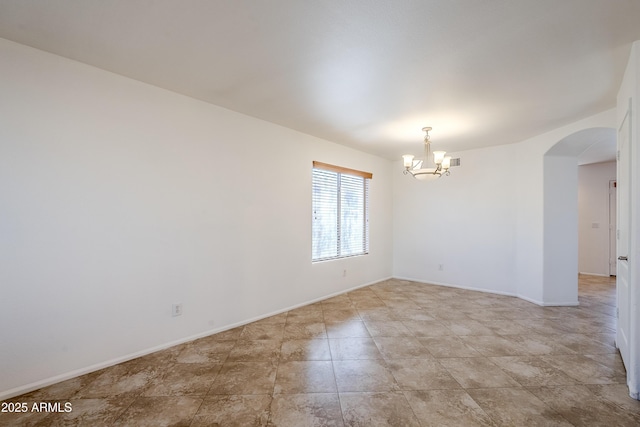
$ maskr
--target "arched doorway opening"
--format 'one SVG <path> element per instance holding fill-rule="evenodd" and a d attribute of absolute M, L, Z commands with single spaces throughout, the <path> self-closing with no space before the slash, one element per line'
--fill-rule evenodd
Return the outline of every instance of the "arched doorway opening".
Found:
<path fill-rule="evenodd" d="M 543 190 L 544 197 L 543 208 L 543 298 L 545 305 L 578 305 L 578 158 L 584 153 L 602 151 L 602 161 L 615 159 L 616 130 L 608 127 L 596 127 L 578 131 L 560 140 L 545 153 L 543 163 L 543 175 L 544 179 Z M 609 149 L 601 150 L 602 146 Z"/>

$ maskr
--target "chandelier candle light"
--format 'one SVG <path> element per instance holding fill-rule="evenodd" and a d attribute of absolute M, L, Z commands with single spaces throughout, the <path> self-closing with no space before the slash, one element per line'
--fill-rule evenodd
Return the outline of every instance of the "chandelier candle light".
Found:
<path fill-rule="evenodd" d="M 404 165 L 405 170 L 403 172 L 405 175 L 410 174 L 415 178 L 421 180 L 428 180 L 445 176 L 450 174 L 449 170 L 451 161 L 451 156 L 445 156 L 446 151 L 433 151 L 433 161 L 431 158 L 430 139 L 429 132 L 433 127 L 425 127 L 422 129 L 425 133 L 424 142 L 424 160 L 414 160 L 414 155 L 403 155 Z"/>

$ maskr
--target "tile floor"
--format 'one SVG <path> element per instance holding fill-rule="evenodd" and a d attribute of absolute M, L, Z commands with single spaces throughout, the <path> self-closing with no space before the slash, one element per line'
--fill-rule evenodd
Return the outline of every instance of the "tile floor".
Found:
<path fill-rule="evenodd" d="M 0 414 L 0 425 L 173 426 L 502 426 L 640 426 L 640 403 L 628 397 L 623 366 L 614 345 L 615 282 L 607 278 L 580 276 L 580 307 L 540 307 L 516 298 L 394 280 L 386 281 L 317 303 L 64 382 L 10 400 L 14 402 L 71 402 L 73 410 L 69 413 Z"/>

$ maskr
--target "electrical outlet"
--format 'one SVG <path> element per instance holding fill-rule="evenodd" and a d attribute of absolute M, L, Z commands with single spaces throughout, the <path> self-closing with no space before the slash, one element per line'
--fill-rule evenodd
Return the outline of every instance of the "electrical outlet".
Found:
<path fill-rule="evenodd" d="M 180 316 L 183 314 L 183 307 L 182 303 L 177 303 L 172 305 L 172 315 L 173 317 Z"/>
<path fill-rule="evenodd" d="M 346 277 L 347 275 L 347 271 L 345 268 L 343 271 L 343 277 Z"/>

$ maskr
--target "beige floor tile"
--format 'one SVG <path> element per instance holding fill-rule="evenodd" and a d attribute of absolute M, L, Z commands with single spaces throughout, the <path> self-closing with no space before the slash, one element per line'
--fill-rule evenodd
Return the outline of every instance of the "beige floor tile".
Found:
<path fill-rule="evenodd" d="M 122 365 L 127 367 L 131 371 L 136 370 L 140 370 L 152 367 L 157 370 L 162 370 L 176 362 L 176 358 L 183 349 L 192 343 L 185 343 L 170 348 L 152 353 L 123 363 Z M 197 343 L 208 340 L 207 338 L 203 338 L 193 342 Z"/>
<path fill-rule="evenodd" d="M 353 304 L 351 300 L 345 295 L 344 298 L 338 299 L 338 297 L 330 298 L 332 299 L 322 301 L 321 304 L 324 312 L 329 311 L 349 311 L 353 313 L 357 313 Z"/>
<path fill-rule="evenodd" d="M 330 322 L 353 321 L 360 321 L 362 320 L 357 310 L 353 307 L 338 309 L 331 307 L 331 308 L 323 310 L 323 316 L 325 323 Z"/>
<path fill-rule="evenodd" d="M 499 315 L 504 319 L 511 321 L 516 320 L 520 320 L 524 318 L 536 318 L 540 317 L 530 310 L 518 308 L 513 306 L 513 302 L 511 300 L 508 306 L 494 310 Z M 527 329 L 525 325 L 523 328 Z"/>
<path fill-rule="evenodd" d="M 380 299 L 376 297 L 369 297 L 365 298 L 352 298 L 352 302 L 354 307 L 360 312 L 361 310 L 380 309 L 384 309 L 389 311 L 389 307 Z"/>
<path fill-rule="evenodd" d="M 336 383 L 333 371 L 333 364 L 329 361 L 291 361 L 287 362 L 281 362 L 278 367 L 274 393 L 290 394 L 313 393 L 333 393 L 337 392 Z"/>
<path fill-rule="evenodd" d="M 610 385 L 590 385 L 586 387 L 600 399 L 612 403 L 625 410 L 640 416 L 640 401 L 630 397 L 628 387 L 624 384 L 614 384 Z"/>
<path fill-rule="evenodd" d="M 263 394 L 261 395 L 212 395 L 205 398 L 193 420 L 190 427 L 206 427 L 217 426 L 240 427 L 262 427 L 267 425 L 269 417 L 272 398 L 271 394 Z"/>
<path fill-rule="evenodd" d="M 603 365 L 608 367 L 614 371 L 617 376 L 622 377 L 626 377 L 626 370 L 623 363 L 619 352 L 614 353 L 598 354 L 591 355 L 589 354 L 585 354 L 586 357 L 591 359 Z"/>
<path fill-rule="evenodd" d="M 564 426 L 571 427 L 572 425 L 558 413 L 554 411 L 528 391 L 526 389 L 504 388 L 495 388 L 493 389 L 477 389 L 467 390 L 470 395 L 486 413 L 500 426 L 524 426 L 531 427 L 538 426 L 542 427 L 553 426 Z"/>
<path fill-rule="evenodd" d="M 590 335 L 586 334 L 563 334 L 562 337 L 555 337 L 554 339 L 575 352 L 581 354 L 613 354 L 618 352 L 616 348 L 613 346 L 602 343 L 592 339 Z"/>
<path fill-rule="evenodd" d="M 373 337 L 373 339 L 384 359 L 404 359 L 427 358 L 433 358 L 427 349 L 427 348 L 422 345 L 419 340 L 413 337 L 382 337 Z"/>
<path fill-rule="evenodd" d="M 380 360 L 345 360 L 343 361 L 333 361 L 334 371 L 338 389 L 339 392 L 375 392 L 394 391 L 399 390 L 399 386 L 384 361 Z"/>
<path fill-rule="evenodd" d="M 391 320 L 365 320 L 365 324 L 370 334 L 374 337 L 378 336 L 397 337 L 401 336 L 408 337 L 413 335 L 401 321 Z"/>
<path fill-rule="evenodd" d="M 625 378 L 616 373 L 616 371 L 598 362 L 583 355 L 547 355 L 539 357 L 548 364 L 558 369 L 570 377 L 583 384 L 604 384 L 625 383 Z"/>
<path fill-rule="evenodd" d="M 79 391 L 85 387 L 99 375 L 103 371 L 98 371 L 92 373 L 77 377 L 39 389 L 29 393 L 23 394 L 20 398 L 24 400 L 36 400 L 40 401 L 49 400 L 60 400 L 69 399 L 75 396 Z"/>
<path fill-rule="evenodd" d="M 472 427 L 476 426 L 481 427 L 491 427 L 496 426 L 489 417 L 465 390 L 431 390 L 429 391 L 405 391 L 404 393 L 413 411 L 419 420 L 422 427 Z"/>
<path fill-rule="evenodd" d="M 542 335 L 535 333 L 522 335 L 510 335 L 509 338 L 513 341 L 519 344 L 522 349 L 522 354 L 531 355 L 560 354 L 575 354 L 575 351 L 561 344 L 562 340 L 561 337 L 556 336 Z"/>
<path fill-rule="evenodd" d="M 181 396 L 176 396 L 172 397 L 138 397 L 125 412 L 120 416 L 115 424 L 121 426 L 152 427 L 168 426 L 175 427 L 189 426 L 192 420 L 202 403 L 204 398 L 200 398 Z"/>
<path fill-rule="evenodd" d="M 280 340 L 238 340 L 226 359 L 229 362 L 266 361 L 277 361 L 279 357 L 282 341 Z"/>
<path fill-rule="evenodd" d="M 340 393 L 340 402 L 345 422 L 347 426 L 404 427 L 420 427 L 420 424 L 404 395 L 399 392 L 392 392 L 388 393 Z"/>
<path fill-rule="evenodd" d="M 482 355 L 467 344 L 458 336 L 438 336 L 436 337 L 419 337 L 418 339 L 428 350 L 435 358 L 449 358 L 472 357 L 478 357 Z"/>
<path fill-rule="evenodd" d="M 385 305 L 393 311 L 410 311 L 419 310 L 422 308 L 414 302 L 408 299 L 402 300 L 385 300 Z"/>
<path fill-rule="evenodd" d="M 505 320 L 498 308 L 477 310 L 475 307 L 470 310 L 466 311 L 465 313 L 470 319 L 478 321 L 486 325 L 487 322 Z"/>
<path fill-rule="evenodd" d="M 405 320 L 404 319 L 403 323 L 411 333 L 413 335 L 417 337 L 444 336 L 450 336 L 455 335 L 453 331 L 444 325 L 444 322 L 438 321 Z"/>
<path fill-rule="evenodd" d="M 395 321 L 399 320 L 394 312 L 385 306 L 381 307 L 370 308 L 366 308 L 357 307 L 358 315 L 365 321 L 371 320 L 380 321 Z"/>
<path fill-rule="evenodd" d="M 370 337 L 369 331 L 363 322 L 359 320 L 339 321 L 329 321 L 325 320 L 325 327 L 328 338 L 353 338 Z"/>
<path fill-rule="evenodd" d="M 456 335 L 460 336 L 475 335 L 494 335 L 494 332 L 489 328 L 483 325 L 482 323 L 475 320 L 469 319 L 467 320 L 457 319 L 455 320 L 442 320 L 441 323 L 450 330 Z"/>
<path fill-rule="evenodd" d="M 432 321 L 436 319 L 430 314 L 428 310 L 422 309 L 409 309 L 407 310 L 393 310 L 397 318 L 402 321 L 406 320 L 427 321 Z"/>
<path fill-rule="evenodd" d="M 329 339 L 329 343 L 331 351 L 332 360 L 370 359 L 381 359 L 382 355 L 372 338 L 343 338 L 339 339 Z"/>
<path fill-rule="evenodd" d="M 301 339 L 299 340 L 284 340 L 281 347 L 280 360 L 282 361 L 299 360 L 331 360 L 331 355 L 328 339 Z"/>
<path fill-rule="evenodd" d="M 241 340 L 282 340 L 284 333 L 284 323 L 252 323 L 245 326 L 239 338 Z"/>
<path fill-rule="evenodd" d="M 218 341 L 208 340 L 210 341 L 195 342 L 191 343 L 183 348 L 175 360 L 179 363 L 220 363 L 224 362 L 235 345 L 235 341 Z"/>
<path fill-rule="evenodd" d="M 221 369 L 209 390 L 208 394 L 272 394 L 275 381 L 277 366 L 270 362 L 228 362 L 223 365 Z"/>
<path fill-rule="evenodd" d="M 306 309 L 306 307 L 299 308 L 288 312 L 286 324 L 288 325 L 292 324 L 305 323 L 319 323 L 324 321 L 323 311 L 320 305 L 316 309 Z"/>
<path fill-rule="evenodd" d="M 352 301 L 352 305 L 358 309 L 358 310 L 363 309 L 384 309 L 388 309 L 381 298 L 380 299 L 376 293 L 372 291 L 368 294 L 359 294 L 357 295 L 352 292 L 347 294 Z"/>
<path fill-rule="evenodd" d="M 85 387 L 79 391 L 76 397 L 83 398 L 104 398 L 120 396 L 126 396 L 133 397 L 141 394 L 146 387 L 150 384 L 152 380 L 160 376 L 165 373 L 158 370 L 154 367 L 149 367 L 142 369 L 131 369 L 126 364 L 121 364 L 102 370 L 100 374 L 91 382 Z"/>
<path fill-rule="evenodd" d="M 615 345 L 616 333 L 614 332 L 612 333 L 605 333 L 591 334 L 590 333 L 589 338 L 600 343 L 606 344 L 607 346 L 611 347 L 615 347 L 616 343 Z"/>
<path fill-rule="evenodd" d="M 457 311 L 446 308 L 446 302 L 441 302 L 428 310 L 429 314 L 436 320 L 470 320 L 464 312 Z"/>
<path fill-rule="evenodd" d="M 585 334 L 590 335 L 615 333 L 615 330 L 608 323 L 592 319 L 561 319 L 562 327 L 567 329 L 569 333 Z"/>
<path fill-rule="evenodd" d="M 630 426 L 637 427 L 640 423 L 640 418 L 635 414 L 625 411 L 616 405 L 605 400 L 601 400 L 587 386 L 573 386 L 569 387 L 557 387 L 535 388 L 528 389 L 541 400 L 575 426 L 583 427 L 601 426 L 606 427 L 617 426 L 615 427 Z"/>
<path fill-rule="evenodd" d="M 64 415 L 55 414 L 44 412 L 32 411 L 33 404 L 38 405 L 41 400 L 36 400 L 18 397 L 1 401 L 12 405 L 5 408 L 7 412 L 0 412 L 0 426 L 22 426 L 47 427 L 52 426 L 59 422 Z"/>
<path fill-rule="evenodd" d="M 460 338 L 469 346 L 478 351 L 481 355 L 488 356 L 512 356 L 525 354 L 524 349 L 515 341 L 507 337 L 492 335 L 487 336 L 461 336 Z"/>
<path fill-rule="evenodd" d="M 498 366 L 510 376 L 523 386 L 528 387 L 571 385 L 577 384 L 576 380 L 568 376 L 558 369 L 548 364 L 538 357 L 532 356 L 517 356 L 515 357 L 491 357 L 488 359 Z"/>
<path fill-rule="evenodd" d="M 344 426 L 338 395 L 333 393 L 314 393 L 310 394 L 288 395 L 274 395 L 271 405 L 269 426 L 278 427 L 298 426 L 313 427 L 339 427 Z"/>
<path fill-rule="evenodd" d="M 327 338 L 326 330 L 323 318 L 319 322 L 307 323 L 303 322 L 297 323 L 286 323 L 284 334 L 284 339 L 288 340 L 293 339 L 314 339 Z"/>
<path fill-rule="evenodd" d="M 69 401 L 72 405 L 72 411 L 61 415 L 55 415 L 51 417 L 56 419 L 56 425 L 106 427 L 117 425 L 116 421 L 124 411 L 133 403 L 133 399 L 127 398 L 106 398 L 104 399 L 72 399 Z M 2 424 L 0 421 L 0 425 L 10 425 L 8 424 Z"/>
<path fill-rule="evenodd" d="M 532 333 L 536 333 L 542 335 L 564 335 L 568 333 L 568 331 L 559 327 L 557 322 L 553 319 L 543 318 L 534 318 L 536 319 L 528 318 L 523 319 L 522 318 L 514 320 L 514 322 L 522 326 L 527 328 Z"/>
<path fill-rule="evenodd" d="M 510 320 L 497 320 L 493 319 L 489 320 L 483 320 L 475 319 L 477 320 L 492 331 L 494 333 L 500 335 L 520 335 L 529 333 L 529 329 L 521 325 Z"/>
<path fill-rule="evenodd" d="M 458 389 L 462 387 L 445 368 L 435 359 L 427 358 L 429 359 L 392 360 L 387 363 L 389 369 L 402 390 L 422 390 L 445 389 Z"/>
<path fill-rule="evenodd" d="M 484 357 L 468 358 L 437 359 L 464 388 L 482 388 L 505 387 L 520 387 L 520 384 L 515 381 L 496 365 Z"/>
<path fill-rule="evenodd" d="M 184 395 L 203 396 L 207 393 L 219 371 L 222 365 L 220 364 L 195 364 L 189 363 L 187 364 L 175 364 L 167 371 L 163 377 L 154 379 L 142 394 L 144 396 L 173 396 Z"/>

